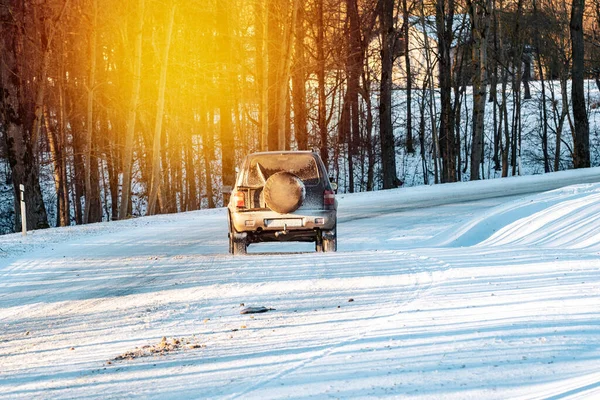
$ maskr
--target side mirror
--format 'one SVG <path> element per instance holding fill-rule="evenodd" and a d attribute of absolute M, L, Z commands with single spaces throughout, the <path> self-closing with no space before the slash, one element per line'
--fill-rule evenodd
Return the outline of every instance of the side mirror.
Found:
<path fill-rule="evenodd" d="M 337 192 L 338 188 L 338 187 L 337 183 L 333 182 L 331 182 L 331 187 L 334 192 Z"/>
<path fill-rule="evenodd" d="M 222 188 L 222 192 L 225 194 L 231 194 L 232 190 L 233 189 L 231 185 L 223 185 Z"/>

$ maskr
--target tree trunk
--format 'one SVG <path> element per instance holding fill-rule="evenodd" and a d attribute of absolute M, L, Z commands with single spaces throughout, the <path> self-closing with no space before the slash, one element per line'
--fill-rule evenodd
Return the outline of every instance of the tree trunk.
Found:
<path fill-rule="evenodd" d="M 423 83 L 422 90 L 422 103 L 420 127 L 420 134 L 425 135 L 425 110 L 429 110 L 429 118 L 431 126 L 432 146 L 432 151 L 434 179 L 435 184 L 439 184 L 440 170 L 439 160 L 440 154 L 440 144 L 438 127 L 437 122 L 437 111 L 435 95 L 434 73 L 435 65 L 432 59 L 433 50 L 429 43 L 429 37 L 427 33 L 427 24 L 425 18 L 425 10 L 424 3 L 420 2 L 420 22 L 422 29 L 423 41 L 425 53 L 426 69 L 426 78 Z M 427 170 L 426 159 L 424 162 L 423 171 Z M 429 177 L 425 175 L 424 179 L 429 181 Z"/>
<path fill-rule="evenodd" d="M 93 129 L 94 125 L 93 118 L 94 90 L 96 75 L 96 58 L 97 36 L 97 27 L 98 7 L 97 0 L 92 0 L 92 14 L 91 37 L 89 43 L 89 57 L 90 67 L 87 94 L 87 114 L 84 144 L 85 151 L 84 162 L 85 201 L 83 219 L 83 223 L 99 222 L 91 218 L 91 212 L 92 202 L 97 199 L 92 199 L 92 163 Z M 98 185 L 97 180 L 93 184 Z"/>
<path fill-rule="evenodd" d="M 470 170 L 470 180 L 480 180 L 480 170 L 483 157 L 485 112 L 486 104 L 487 74 L 487 45 L 489 29 L 489 19 L 491 14 L 492 0 L 476 1 L 471 2 L 469 9 L 472 22 L 473 50 L 472 55 L 474 76 L 473 77 L 473 125 Z"/>
<path fill-rule="evenodd" d="M 439 67 L 440 99 L 441 104 L 439 136 L 442 161 L 443 166 L 441 175 L 442 183 L 452 182 L 456 182 L 456 164 L 454 122 L 453 119 L 451 91 L 452 87 L 452 68 L 451 63 L 450 50 L 453 39 L 454 0 L 437 0 L 436 5 L 436 25 L 438 41 Z"/>
<path fill-rule="evenodd" d="M 293 101 L 294 123 L 294 131 L 297 144 L 299 150 L 308 150 L 308 137 L 307 122 L 306 99 L 306 71 L 305 48 L 304 40 L 305 36 L 304 21 L 305 23 L 305 4 L 299 4 L 298 13 L 296 24 L 295 37 L 295 44 L 294 48 L 295 52 L 292 82 L 293 91 L 292 93 Z"/>
<path fill-rule="evenodd" d="M 347 15 L 348 21 L 348 40 L 346 60 L 346 68 L 348 77 L 346 98 L 350 119 L 349 130 L 344 133 L 347 140 L 348 149 L 349 183 L 349 192 L 353 193 L 355 189 L 354 175 L 354 158 L 356 155 L 356 145 L 360 139 L 360 129 L 359 98 L 361 70 L 363 64 L 359 12 L 357 0 L 346 0 Z"/>
<path fill-rule="evenodd" d="M 70 215 L 69 187 L 67 171 L 66 125 L 66 114 L 64 96 L 64 67 L 62 63 L 60 69 L 61 73 L 57 83 L 58 83 L 58 94 L 59 100 L 57 140 L 57 151 L 59 154 L 58 162 L 61 175 L 61 182 L 62 186 L 60 192 L 62 196 L 61 206 L 62 205 L 61 213 L 59 219 L 62 226 L 67 226 L 71 224 Z"/>
<path fill-rule="evenodd" d="M 123 151 L 123 170 L 122 193 L 119 211 L 119 219 L 124 219 L 128 217 L 129 207 L 131 200 L 132 167 L 133 161 L 133 152 L 137 111 L 140 93 L 141 79 L 142 49 L 142 40 L 145 6 L 145 0 L 139 0 L 134 51 L 134 64 L 132 92 L 127 114 L 127 126 L 124 150 Z"/>
<path fill-rule="evenodd" d="M 267 81 L 268 93 L 268 110 L 267 114 L 268 120 L 268 126 L 267 149 L 273 151 L 279 149 L 279 127 L 278 123 L 280 95 L 280 85 L 283 83 L 279 82 L 281 66 L 283 62 L 283 53 L 282 38 L 284 34 L 282 28 L 284 18 L 282 16 L 287 14 L 289 0 L 283 1 L 272 1 L 266 2 L 268 10 L 267 25 L 267 37 L 268 69 Z"/>
<path fill-rule="evenodd" d="M 548 118 L 546 104 L 546 98 L 545 81 L 544 68 L 540 51 L 536 51 L 535 59 L 537 62 L 540 78 L 541 88 L 541 108 L 542 130 L 542 145 L 544 168 L 545 173 L 550 172 L 550 163 L 548 149 Z M 541 49 L 540 42 L 540 34 L 538 26 L 536 24 L 534 35 L 534 42 L 537 49 Z M 537 20 L 538 14 L 537 0 L 533 0 L 533 18 Z"/>
<path fill-rule="evenodd" d="M 396 169 L 395 148 L 395 144 L 392 120 L 392 78 L 394 54 L 393 53 L 395 40 L 394 19 L 394 0 L 382 0 L 382 4 L 380 13 L 382 50 L 381 48 L 381 73 L 380 96 L 380 128 L 381 158 L 383 178 L 383 189 L 388 189 L 398 187 L 398 181 Z"/>
<path fill-rule="evenodd" d="M 575 129 L 573 133 L 574 151 L 573 158 L 574 168 L 586 168 L 590 167 L 590 156 L 589 123 L 586 108 L 584 88 L 584 44 L 583 17 L 585 0 L 573 0 L 572 4 L 570 26 L 570 32 L 572 44 L 572 105 Z"/>
<path fill-rule="evenodd" d="M 325 49 L 324 36 L 325 32 L 324 21 L 324 15 L 323 4 L 324 0 L 317 0 L 317 65 L 318 97 L 318 123 L 320 138 L 320 153 L 322 160 L 326 167 L 328 167 L 328 155 L 329 151 L 328 146 L 328 126 L 326 116 L 326 101 L 325 78 Z"/>
<path fill-rule="evenodd" d="M 48 113 L 47 106 L 45 106 L 43 119 L 45 124 L 47 138 L 53 166 L 53 177 L 56 195 L 56 227 L 69 225 L 64 219 L 64 208 L 65 208 L 63 192 L 63 184 L 62 179 L 63 179 L 61 159 L 62 157 L 62 148 L 59 147 L 57 143 L 58 142 L 57 138 L 58 134 L 50 127 L 50 119 Z"/>
<path fill-rule="evenodd" d="M 524 99 L 527 100 L 532 98 L 531 95 L 530 85 L 531 75 L 531 56 L 528 54 L 524 54 L 522 58 L 523 63 L 524 67 L 522 81 L 523 79 L 524 93 Z"/>
<path fill-rule="evenodd" d="M 260 136 L 259 143 L 261 151 L 266 151 L 268 148 L 268 125 L 269 121 L 268 114 L 269 110 L 268 95 L 269 91 L 268 84 L 269 75 L 268 48 L 268 31 L 268 8 L 267 3 L 262 0 L 255 0 L 255 19 L 257 28 L 256 33 L 256 70 L 258 89 L 260 93 L 260 102 L 259 109 L 260 119 L 259 123 L 260 127 Z"/>
<path fill-rule="evenodd" d="M 501 170 L 500 161 L 501 131 L 498 127 L 498 96 L 497 92 L 498 78 L 499 54 L 498 41 L 498 31 L 497 14 L 494 8 L 492 11 L 493 37 L 493 50 L 496 57 L 491 57 L 489 74 L 490 78 L 490 91 L 489 102 L 493 103 L 493 122 L 494 127 L 493 146 L 493 152 L 494 170 L 497 171 Z"/>
<path fill-rule="evenodd" d="M 92 183 L 90 187 L 89 198 L 90 196 L 88 223 L 97 222 L 102 221 L 103 214 L 100 196 L 100 188 L 99 184 L 100 180 L 99 171 L 99 163 L 100 161 L 97 155 L 97 144 L 94 144 L 94 138 L 92 138 L 92 147 L 90 155 L 90 182 Z M 86 198 L 89 196 L 86 192 Z"/>
<path fill-rule="evenodd" d="M 111 207 L 110 220 L 117 220 L 119 208 L 118 207 L 119 175 L 118 162 L 118 154 L 114 148 L 114 144 L 110 143 L 107 158 L 107 163 L 109 178 L 108 177 L 109 182 L 111 201 Z"/>
<path fill-rule="evenodd" d="M 186 159 L 186 176 L 187 190 L 186 211 L 198 210 L 200 206 L 198 199 L 198 195 L 196 165 L 196 158 L 194 150 L 194 141 L 192 135 L 188 134 L 186 137 L 185 155 Z"/>
<path fill-rule="evenodd" d="M 521 86 L 523 75 L 523 65 L 522 60 L 523 56 L 524 44 L 521 34 L 521 17 L 523 13 L 523 0 L 517 0 L 516 16 L 514 30 L 516 33 L 515 50 L 511 61 L 515 72 L 514 72 L 512 85 L 513 93 L 512 127 L 511 154 L 512 176 L 521 175 L 520 161 L 521 157 Z"/>
<path fill-rule="evenodd" d="M 502 84 L 502 90 L 501 94 L 502 100 L 502 104 L 500 112 L 502 113 L 501 124 L 500 128 L 504 133 L 504 146 L 502 146 L 502 177 L 508 177 L 509 163 L 509 155 L 511 147 L 508 119 L 507 100 L 507 72 L 505 69 Z M 502 126 L 502 119 L 504 122 L 504 126 Z"/>
<path fill-rule="evenodd" d="M 426 121 L 425 116 L 426 82 L 424 82 L 422 92 L 422 100 L 419 106 L 420 110 L 419 131 L 419 138 L 421 157 L 421 163 L 423 175 L 423 181 L 424 185 L 429 185 L 429 168 L 428 168 L 426 151 L 425 142 L 425 125 Z"/>
<path fill-rule="evenodd" d="M 165 172 L 158 177 L 159 181 L 158 186 L 159 207 L 157 212 L 162 213 L 172 213 L 173 211 L 171 197 L 173 194 L 173 189 L 171 186 L 171 174 L 172 170 L 170 162 L 171 158 L 169 155 L 171 148 L 170 138 L 169 135 L 161 135 L 160 158 L 160 163 L 162 165 Z"/>
<path fill-rule="evenodd" d="M 73 164 L 71 180 L 73 187 L 73 200 L 75 215 L 75 224 L 83 224 L 83 216 L 82 199 L 84 195 L 85 184 L 84 181 L 84 159 L 83 161 L 84 145 L 81 143 L 83 135 L 79 134 L 79 131 L 74 130 L 72 131 L 73 159 Z M 74 121 L 70 121 L 69 123 L 74 123 Z"/>
<path fill-rule="evenodd" d="M 410 35 L 409 10 L 407 0 L 402 0 L 402 5 L 403 21 L 404 57 L 406 77 L 406 139 L 405 143 L 407 153 L 415 153 L 413 140 L 412 127 L 412 91 L 413 81 L 411 65 L 410 42 Z"/>
<path fill-rule="evenodd" d="M 214 152 L 213 129 L 212 122 L 214 119 L 214 115 L 210 112 L 204 111 L 200 118 L 201 127 L 200 131 L 204 133 L 203 142 L 204 167 L 206 182 L 205 180 L 206 194 L 208 202 L 208 208 L 215 208 L 216 204 L 214 198 L 212 178 L 212 172 L 211 162 L 214 157 Z M 206 101 L 203 106 L 207 107 Z M 206 107 L 201 109 L 206 110 Z"/>
<path fill-rule="evenodd" d="M 567 76 L 564 72 L 560 77 L 561 95 L 562 103 L 561 112 L 557 129 L 556 134 L 556 143 L 554 163 L 554 171 L 560 171 L 560 166 L 562 137 L 562 133 L 564 125 L 564 122 L 568 114 L 568 105 Z"/>
<path fill-rule="evenodd" d="M 365 128 L 366 133 L 365 144 L 367 156 L 366 191 L 374 191 L 374 178 L 375 174 L 374 172 L 376 161 L 373 146 L 373 116 L 372 97 L 370 89 L 371 87 L 371 80 L 367 69 L 363 68 L 363 89 L 361 93 L 365 104 L 366 115 Z"/>
<path fill-rule="evenodd" d="M 152 155 L 153 156 L 151 177 L 150 184 L 150 188 L 149 203 L 147 213 L 151 215 L 155 214 L 159 186 L 161 179 L 161 166 L 160 157 L 161 147 L 162 125 L 164 116 L 165 96 L 169 55 L 176 6 L 172 2 L 169 17 L 169 21 L 166 34 L 164 51 L 161 66 L 160 76 L 158 86 L 159 90 L 157 104 Z"/>
<path fill-rule="evenodd" d="M 292 54 L 292 37 L 296 23 L 299 0 L 293 0 L 292 9 L 291 20 L 285 23 L 283 47 L 283 62 L 280 63 L 280 67 L 278 81 L 279 87 L 277 107 L 277 141 L 278 145 L 277 150 L 285 150 L 288 135 L 286 135 L 286 114 L 288 110 L 289 100 L 289 82 Z"/>
<path fill-rule="evenodd" d="M 234 96 L 234 76 L 233 72 L 231 31 L 229 22 L 230 16 L 227 2 L 220 1 L 216 3 L 217 5 L 217 26 L 220 69 L 220 76 L 221 94 L 218 106 L 219 110 L 222 170 L 222 182 L 224 186 L 232 187 L 235 180 L 235 148 L 233 116 L 232 96 Z M 225 206 L 229 200 L 228 195 L 224 193 L 223 200 Z"/>

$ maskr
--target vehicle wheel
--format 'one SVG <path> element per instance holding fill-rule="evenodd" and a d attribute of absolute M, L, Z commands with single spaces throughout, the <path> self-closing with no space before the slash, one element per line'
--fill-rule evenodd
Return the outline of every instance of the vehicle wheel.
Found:
<path fill-rule="evenodd" d="M 323 239 L 322 250 L 324 252 L 336 252 L 337 250 L 337 238 L 335 237 L 332 239 Z"/>
<path fill-rule="evenodd" d="M 278 213 L 283 214 L 294 212 L 301 206 L 306 194 L 306 190 L 304 184 L 300 178 L 290 172 L 281 171 L 269 177 L 266 182 L 263 190 L 265 202 L 268 208 Z"/>
<path fill-rule="evenodd" d="M 235 230 L 233 227 L 231 219 L 231 216 L 228 212 L 229 235 L 228 233 L 229 241 L 229 253 L 234 255 L 247 254 L 247 243 L 245 239 L 239 240 L 235 240 Z"/>
<path fill-rule="evenodd" d="M 234 250 L 233 237 L 234 239 L 230 212 L 228 210 L 228 213 L 227 217 L 229 229 L 228 238 L 229 245 L 228 248 L 229 254 L 234 254 Z"/>
<path fill-rule="evenodd" d="M 229 254 L 234 254 L 234 246 L 233 239 L 231 231 L 228 236 L 229 236 Z"/>
<path fill-rule="evenodd" d="M 246 240 L 239 240 L 231 239 L 232 254 L 235 255 L 243 255 L 247 254 L 247 245 Z"/>
<path fill-rule="evenodd" d="M 318 237 L 315 242 L 315 251 L 318 252 L 323 252 L 324 247 L 323 244 L 324 240 L 322 238 Z"/>

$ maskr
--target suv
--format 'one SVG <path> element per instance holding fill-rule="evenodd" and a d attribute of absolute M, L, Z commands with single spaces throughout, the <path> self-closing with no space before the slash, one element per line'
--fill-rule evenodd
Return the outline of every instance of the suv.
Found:
<path fill-rule="evenodd" d="M 261 152 L 248 155 L 243 163 L 232 191 L 228 207 L 229 239 L 229 253 L 234 254 L 246 254 L 248 244 L 263 242 L 290 241 L 315 242 L 315 248 L 317 252 L 337 251 L 337 203 L 334 192 L 336 188 L 335 184 L 330 183 L 325 166 L 317 153 L 308 151 L 281 151 L 279 152 Z"/>

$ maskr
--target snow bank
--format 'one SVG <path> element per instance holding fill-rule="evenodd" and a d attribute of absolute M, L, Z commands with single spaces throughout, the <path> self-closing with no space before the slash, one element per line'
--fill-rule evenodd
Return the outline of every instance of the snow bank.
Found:
<path fill-rule="evenodd" d="M 440 246 L 458 247 L 473 246 L 533 246 L 568 249 L 586 249 L 592 251 L 600 251 L 600 184 L 585 184 L 568 187 L 513 201 L 495 208 L 480 216 L 474 218 L 458 227 L 444 233 L 433 239 Z"/>

